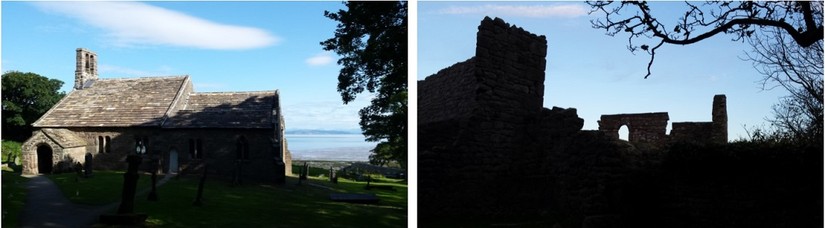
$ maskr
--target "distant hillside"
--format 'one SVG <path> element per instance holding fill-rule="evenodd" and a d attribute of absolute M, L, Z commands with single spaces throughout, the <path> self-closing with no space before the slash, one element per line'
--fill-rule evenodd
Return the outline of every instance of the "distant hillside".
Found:
<path fill-rule="evenodd" d="M 287 130 L 286 129 L 285 134 L 292 135 L 324 135 L 345 134 L 361 134 L 360 130 L 327 130 L 305 129 L 294 129 L 292 130 Z"/>

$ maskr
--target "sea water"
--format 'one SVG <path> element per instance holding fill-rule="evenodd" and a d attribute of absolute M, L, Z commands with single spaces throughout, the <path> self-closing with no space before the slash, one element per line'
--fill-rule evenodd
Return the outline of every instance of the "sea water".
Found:
<path fill-rule="evenodd" d="M 344 134 L 322 135 L 306 135 L 294 134 L 296 135 L 285 134 L 288 144 L 288 148 L 292 154 L 292 160 L 313 160 L 336 161 L 369 161 L 370 151 L 376 146 L 377 142 L 366 142 L 364 136 L 360 134 Z"/>

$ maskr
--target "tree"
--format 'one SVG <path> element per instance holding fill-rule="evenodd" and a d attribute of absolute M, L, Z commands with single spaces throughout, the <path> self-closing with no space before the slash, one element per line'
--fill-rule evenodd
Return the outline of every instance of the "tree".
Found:
<path fill-rule="evenodd" d="M 66 93 L 58 91 L 64 83 L 60 80 L 47 78 L 34 73 L 24 73 L 16 71 L 10 71 L 2 74 L 2 97 L 3 139 L 8 139 L 22 142 L 31 136 L 32 128 L 32 123 L 38 119 L 61 99 Z"/>
<path fill-rule="evenodd" d="M 376 94 L 369 106 L 363 108 L 359 111 L 362 133 L 367 137 L 367 141 L 380 142 L 373 151 L 381 157 L 390 157 L 406 168 L 407 117 L 407 1 L 396 1 L 394 2 L 344 2 L 348 10 L 340 10 L 335 13 L 325 11 L 324 16 L 339 22 L 334 37 L 320 43 L 326 51 L 335 51 L 341 58 L 336 62 L 342 66 L 338 78 L 339 82 L 337 90 L 341 95 L 343 103 L 347 104 L 355 99 L 357 95 L 366 91 Z"/>
<path fill-rule="evenodd" d="M 748 40 L 753 49 L 747 56 L 757 71 L 764 76 L 761 80 L 763 90 L 780 87 L 788 91 L 790 95 L 782 98 L 779 103 L 773 106 L 774 117 L 768 121 L 776 128 L 775 136 L 782 138 L 793 139 L 814 144 L 822 144 L 823 130 L 823 42 L 819 41 L 808 47 L 803 47 L 795 44 L 793 40 L 789 40 L 786 34 L 778 29 L 768 29 L 759 36 Z"/>
<path fill-rule="evenodd" d="M 756 31 L 771 28 L 786 33 L 801 47 L 807 47 L 823 39 L 822 10 L 822 2 L 793 1 L 773 2 L 760 2 L 744 1 L 740 2 L 726 1 L 709 1 L 699 6 L 686 1 L 687 9 L 678 19 L 673 26 L 668 25 L 653 14 L 647 2 L 624 1 L 617 3 L 610 1 L 594 1 L 588 3 L 591 7 L 591 14 L 598 12 L 605 14 L 604 18 L 590 21 L 594 28 L 606 30 L 606 34 L 612 36 L 624 32 L 628 35 L 628 49 L 632 52 L 641 49 L 651 55 L 646 78 L 651 75 L 650 68 L 653 63 L 657 49 L 664 44 L 689 45 L 719 34 L 734 34 L 733 41 L 743 41 L 754 36 Z M 646 44 L 638 45 L 633 42 L 641 36 L 659 41 L 652 46 Z M 636 13 L 624 12 L 628 10 Z"/>
<path fill-rule="evenodd" d="M 686 1 L 687 10 L 681 14 L 673 27 L 666 25 L 661 19 L 654 16 L 647 2 L 622 2 L 617 5 L 612 2 L 597 1 L 588 3 L 591 7 L 591 13 L 599 12 L 605 14 L 604 18 L 590 21 L 594 28 L 606 30 L 606 34 L 612 36 L 624 32 L 628 34 L 628 49 L 632 52 L 641 49 L 650 55 L 646 78 L 651 74 L 650 68 L 653 63 L 657 49 L 664 44 L 689 45 L 719 34 L 733 34 L 733 41 L 748 41 L 752 48 L 747 58 L 762 76 L 761 82 L 764 90 L 780 87 L 788 91 L 791 95 L 781 98 L 779 103 L 773 106 L 774 117 L 768 121 L 777 129 L 757 131 L 757 133 L 768 132 L 770 137 L 783 140 L 789 139 L 805 143 L 822 144 L 823 132 L 823 2 L 787 1 L 756 2 L 710 1 L 698 6 Z M 653 47 L 646 44 L 638 45 L 633 41 L 641 36 L 658 41 Z M 628 9 L 636 11 L 636 14 L 624 12 Z"/>

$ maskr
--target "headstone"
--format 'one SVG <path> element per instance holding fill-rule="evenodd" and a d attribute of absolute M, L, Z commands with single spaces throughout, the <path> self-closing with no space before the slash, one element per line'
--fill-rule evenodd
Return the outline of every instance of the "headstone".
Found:
<path fill-rule="evenodd" d="M 84 176 L 86 177 L 90 177 L 92 176 L 93 164 L 93 157 L 91 153 L 87 153 L 84 158 L 85 161 L 84 166 Z"/>
<path fill-rule="evenodd" d="M 337 179 L 338 179 L 335 171 L 333 167 L 330 167 L 330 172 L 329 176 L 330 178 L 330 182 L 337 184 Z"/>
<path fill-rule="evenodd" d="M 207 167 L 208 166 L 204 165 L 204 169 L 203 174 L 199 183 L 198 190 L 198 192 L 194 203 L 193 204 L 194 206 L 198 206 L 198 207 L 202 206 L 202 196 L 204 184 L 206 177 L 207 171 Z"/>
<path fill-rule="evenodd" d="M 152 187 L 151 191 L 148 196 L 148 201 L 158 201 L 157 190 L 156 192 L 157 180 L 157 172 L 160 166 L 160 159 L 155 156 L 152 159 Z"/>
<path fill-rule="evenodd" d="M 306 180 L 307 178 L 308 170 L 308 166 L 306 162 L 304 162 L 304 164 L 301 168 L 301 170 L 299 176 L 299 180 Z"/>
<path fill-rule="evenodd" d="M 120 205 L 118 209 L 118 214 L 127 214 L 133 212 L 137 181 L 139 177 L 137 171 L 142 160 L 141 156 L 135 155 L 129 155 L 127 158 L 128 165 L 128 169 L 124 176 L 124 180 L 122 192 L 122 200 Z"/>

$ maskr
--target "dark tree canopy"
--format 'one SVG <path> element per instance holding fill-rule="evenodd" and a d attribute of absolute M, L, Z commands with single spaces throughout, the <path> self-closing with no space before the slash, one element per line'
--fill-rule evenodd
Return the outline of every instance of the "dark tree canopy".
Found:
<path fill-rule="evenodd" d="M 320 43 L 326 51 L 334 51 L 341 57 L 337 63 L 342 66 L 338 78 L 338 89 L 345 104 L 352 101 L 361 93 L 367 91 L 375 95 L 370 104 L 359 111 L 361 128 L 368 141 L 381 142 L 372 152 L 385 154 L 379 157 L 391 158 L 404 166 L 406 165 L 407 111 L 407 1 L 390 1 L 388 2 L 344 2 L 347 9 L 336 12 L 324 12 L 326 17 L 339 22 L 333 38 Z"/>
<path fill-rule="evenodd" d="M 655 57 L 656 50 L 664 44 L 686 45 L 695 43 L 719 34 L 733 34 L 733 41 L 743 41 L 752 37 L 760 35 L 758 31 L 770 28 L 776 28 L 788 34 L 799 46 L 807 47 L 823 39 L 822 11 L 823 3 L 819 1 L 812 2 L 802 1 L 767 1 L 763 2 L 741 1 L 710 1 L 703 3 L 684 2 L 687 7 L 684 13 L 680 15 L 655 15 L 647 2 L 624 1 L 620 2 L 604 1 L 593 1 L 588 3 L 591 7 L 591 13 L 604 14 L 603 18 L 591 21 L 594 28 L 605 30 L 607 35 L 614 36 L 623 32 L 628 35 L 628 49 L 634 52 L 639 48 L 651 55 L 646 78 L 651 74 L 650 69 Z M 655 40 L 652 44 L 639 44 L 633 40 L 643 36 Z M 673 19 L 669 17 L 679 17 L 675 24 L 667 24 L 664 19 Z"/>
<path fill-rule="evenodd" d="M 2 128 L 3 139 L 7 139 L 22 142 L 31 136 L 32 128 L 31 124 L 39 118 L 62 98 L 66 94 L 58 91 L 64 83 L 60 80 L 47 78 L 34 73 L 24 73 L 16 71 L 10 71 L 2 74 L 2 106 L 3 130 Z"/>

